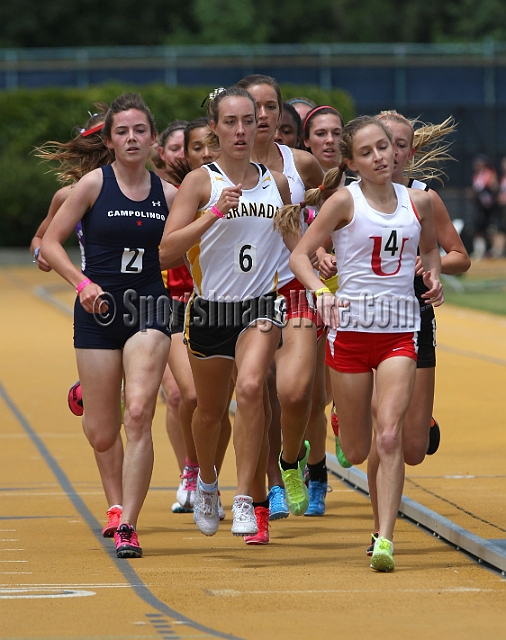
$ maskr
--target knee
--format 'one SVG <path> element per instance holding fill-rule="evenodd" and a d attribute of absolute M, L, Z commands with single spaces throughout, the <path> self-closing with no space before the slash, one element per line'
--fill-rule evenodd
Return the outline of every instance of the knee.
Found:
<path fill-rule="evenodd" d="M 263 400 L 264 384 L 263 380 L 258 379 L 253 376 L 249 376 L 249 377 L 237 380 L 236 387 L 236 397 L 237 403 L 243 405 L 244 403 L 253 404 L 262 403 L 263 408 Z"/>
<path fill-rule="evenodd" d="M 286 390 L 280 390 L 278 395 L 282 411 L 292 413 L 306 413 L 312 405 L 311 392 L 310 385 L 300 385 L 294 384 L 287 387 Z"/>
<path fill-rule="evenodd" d="M 125 406 L 124 419 L 125 430 L 128 437 L 139 437 L 151 430 L 151 423 L 153 416 L 153 411 L 139 398 L 134 398 Z"/>
<path fill-rule="evenodd" d="M 380 434 L 376 434 L 376 442 L 379 455 L 384 454 L 389 455 L 393 454 L 397 450 L 398 450 L 402 443 L 400 431 L 393 429 L 386 429 Z"/>
<path fill-rule="evenodd" d="M 427 442 L 420 440 L 417 441 L 411 440 L 405 441 L 403 445 L 404 449 L 404 460 L 407 464 L 411 466 L 415 466 L 421 463 L 424 459 L 426 454 L 427 448 Z"/>
<path fill-rule="evenodd" d="M 348 462 L 352 465 L 358 465 L 363 463 L 367 458 L 369 454 L 370 447 L 365 445 L 361 445 L 358 443 L 346 447 L 341 443 L 342 448 Z"/>
<path fill-rule="evenodd" d="M 117 432 L 109 432 L 103 429 L 91 430 L 84 428 L 84 431 L 89 443 L 94 450 L 99 453 L 103 453 L 107 451 L 115 444 L 117 437 Z"/>

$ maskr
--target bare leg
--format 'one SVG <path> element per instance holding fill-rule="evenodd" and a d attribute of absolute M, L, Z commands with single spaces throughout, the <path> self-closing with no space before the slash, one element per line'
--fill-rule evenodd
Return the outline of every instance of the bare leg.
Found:
<path fill-rule="evenodd" d="M 284 345 L 276 354 L 276 385 L 281 408 L 281 421 L 283 441 L 283 460 L 288 463 L 293 463 L 299 458 L 311 410 L 311 401 L 316 362 L 316 326 L 312 322 L 299 318 L 289 320 L 283 334 Z"/>
<path fill-rule="evenodd" d="M 325 343 L 325 339 L 321 338 L 318 344 L 317 351 L 317 360 L 313 390 L 310 416 L 306 433 L 306 437 L 311 446 L 310 454 L 308 460 L 308 464 L 316 464 L 326 457 L 327 419 L 325 413 L 327 396 L 326 387 Z"/>
<path fill-rule="evenodd" d="M 181 401 L 179 407 L 179 420 L 185 445 L 186 456 L 191 464 L 196 464 L 197 460 L 192 430 L 192 422 L 193 414 L 197 404 L 195 386 L 189 359 L 187 346 L 183 343 L 183 333 L 178 333 L 173 336 L 173 342 L 169 356 L 169 365 L 179 388 L 181 396 Z"/>
<path fill-rule="evenodd" d="M 121 523 L 127 522 L 135 527 L 139 513 L 149 488 L 154 458 L 151 429 L 159 387 L 167 361 L 170 344 L 170 339 L 160 331 L 149 329 L 144 332 L 138 332 L 127 341 L 123 350 L 123 362 L 125 377 L 125 402 L 124 425 L 127 439 L 123 467 L 123 511 Z"/>
<path fill-rule="evenodd" d="M 121 436 L 119 432 L 115 442 L 109 450 L 102 452 L 94 451 L 96 462 L 101 478 L 102 483 L 108 506 L 118 505 L 122 505 L 123 498 L 122 491 L 123 444 Z"/>
<path fill-rule="evenodd" d="M 236 348 L 237 379 L 236 386 L 237 410 L 234 426 L 234 445 L 236 453 L 236 458 L 238 482 L 237 495 L 252 495 L 252 486 L 258 463 L 266 426 L 264 398 L 264 384 L 268 369 L 276 351 L 280 338 L 280 329 L 267 322 L 258 321 L 255 326 L 249 328 L 240 335 Z"/>
<path fill-rule="evenodd" d="M 267 471 L 268 485 L 269 489 L 276 485 L 282 487 L 283 483 L 281 473 L 279 466 L 279 457 L 281 450 L 281 409 L 276 389 L 275 368 L 275 363 L 272 362 L 267 377 L 267 381 L 271 418 L 268 435 L 269 441 L 269 450 Z"/>
<path fill-rule="evenodd" d="M 186 449 L 179 418 L 179 408 L 181 397 L 179 389 L 170 369 L 167 364 L 161 382 L 166 402 L 166 419 L 165 419 L 167 435 L 174 451 L 180 472 L 182 473 L 185 465 L 186 453 Z"/>

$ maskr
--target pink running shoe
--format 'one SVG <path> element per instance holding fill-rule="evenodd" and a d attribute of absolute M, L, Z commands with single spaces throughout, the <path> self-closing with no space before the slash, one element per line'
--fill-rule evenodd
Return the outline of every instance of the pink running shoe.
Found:
<path fill-rule="evenodd" d="M 269 508 L 258 506 L 254 508 L 258 529 L 258 533 L 254 535 L 244 537 L 246 544 L 259 545 L 266 545 L 269 541 Z"/>
<path fill-rule="evenodd" d="M 181 482 L 178 488 L 176 496 L 178 503 L 185 509 L 193 509 L 197 484 L 197 480 L 199 469 L 199 467 L 186 464 L 184 468 L 183 473 L 181 476 Z"/>
<path fill-rule="evenodd" d="M 114 538 L 116 546 L 117 558 L 138 558 L 142 557 L 142 549 L 139 545 L 137 534 L 134 528 L 129 523 L 123 523 L 118 528 L 114 534 Z"/>
<path fill-rule="evenodd" d="M 74 415 L 78 416 L 82 416 L 84 411 L 83 406 L 83 402 L 82 398 L 80 381 L 78 381 L 69 389 L 68 396 L 68 404 L 71 411 Z"/>
<path fill-rule="evenodd" d="M 117 505 L 113 506 L 107 511 L 108 523 L 102 530 L 102 536 L 108 538 L 113 537 L 120 523 L 122 512 L 122 508 Z"/>

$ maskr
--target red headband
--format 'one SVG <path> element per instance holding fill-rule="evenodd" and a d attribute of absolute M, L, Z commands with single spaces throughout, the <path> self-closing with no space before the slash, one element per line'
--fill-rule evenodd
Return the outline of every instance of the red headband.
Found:
<path fill-rule="evenodd" d="M 324 109 L 328 109 L 332 110 L 332 112 L 339 116 L 342 121 L 342 117 L 338 110 L 331 106 L 327 105 L 320 105 L 308 112 L 303 123 L 303 132 L 309 119 L 319 111 Z"/>
<path fill-rule="evenodd" d="M 105 124 L 105 122 L 103 122 L 90 128 L 82 132 L 81 136 L 85 137 L 89 136 L 103 128 Z"/>

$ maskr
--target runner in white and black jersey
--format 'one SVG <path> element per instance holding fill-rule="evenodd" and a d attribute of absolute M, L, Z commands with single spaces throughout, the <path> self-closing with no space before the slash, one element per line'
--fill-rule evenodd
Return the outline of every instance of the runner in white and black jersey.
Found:
<path fill-rule="evenodd" d="M 283 346 L 275 356 L 275 383 L 281 411 L 282 451 L 279 457 L 280 476 L 276 485 L 272 486 L 272 470 L 269 476 L 271 487 L 271 517 L 282 515 L 272 499 L 272 490 L 277 491 L 280 484 L 284 485 L 287 505 L 293 515 L 302 515 L 308 510 L 309 494 L 303 480 L 306 463 L 316 463 L 322 475 L 326 473 L 325 457 L 316 461 L 310 458 L 310 443 L 304 439 L 312 409 L 318 411 L 323 421 L 326 401 L 325 390 L 321 385 L 314 387 L 317 342 L 316 315 L 307 298 L 305 287 L 295 278 L 288 265 L 289 252 L 286 248 L 282 254 L 280 264 L 279 291 L 285 300 L 286 310 Z M 308 152 L 275 143 L 276 129 L 279 124 L 283 103 L 280 89 L 273 77 L 262 75 L 251 75 L 240 80 L 238 84 L 248 90 L 256 101 L 259 123 L 252 157 L 273 170 L 283 172 L 290 184 L 291 202 L 299 204 L 303 199 L 305 188 L 321 186 L 323 172 L 317 160 Z M 279 455 L 279 450 L 272 449 L 271 459 Z M 285 509 L 284 516 L 289 515 L 285 505 L 280 507 Z M 259 467 L 259 478 L 263 473 Z M 307 227 L 301 220 L 301 227 Z"/>
<path fill-rule="evenodd" d="M 257 127 L 256 104 L 250 94 L 240 87 L 214 91 L 209 102 L 210 126 L 215 145 L 219 145 L 221 157 L 215 162 L 191 172 L 181 184 L 160 247 L 162 268 L 168 267 L 187 253 L 196 292 L 187 305 L 185 335 L 194 377 L 197 400 L 192 426 L 200 469 L 194 506 L 194 521 L 205 535 L 214 535 L 219 527 L 218 486 L 215 467 L 216 450 L 221 427 L 221 419 L 228 406 L 230 381 L 236 366 L 236 391 L 237 407 L 234 426 L 234 443 L 236 455 L 238 483 L 233 509 L 232 532 L 236 535 L 258 535 L 258 526 L 252 498 L 254 477 L 261 451 L 267 452 L 267 433 L 265 377 L 281 339 L 281 324 L 276 313 L 279 258 L 284 243 L 272 224 L 278 207 L 291 201 L 286 177 L 250 160 Z"/>
<path fill-rule="evenodd" d="M 361 176 L 360 181 L 337 192 L 324 203 L 317 217 L 292 253 L 290 265 L 296 276 L 309 288 L 315 290 L 320 314 L 331 330 L 328 337 L 327 362 L 331 368 L 332 388 L 339 419 L 341 444 L 348 460 L 353 463 L 363 462 L 369 454 L 372 435 L 371 405 L 374 380 L 376 385 L 376 406 L 375 435 L 380 462 L 378 476 L 379 535 L 371 559 L 371 567 L 379 571 L 392 571 L 395 567 L 392 538 L 404 481 L 404 459 L 402 445 L 402 425 L 411 397 L 416 371 L 416 347 L 415 334 L 420 324 L 418 303 L 414 294 L 413 279 L 418 246 L 425 271 L 423 278 L 428 290 L 422 298 L 435 306 L 443 302 L 443 293 L 439 279 L 440 263 L 430 198 L 426 193 L 392 184 L 394 150 L 390 132 L 381 122 L 365 115 L 350 122 L 344 127 L 340 145 L 342 165 L 326 174 L 323 186 L 331 189 L 339 184 L 346 165 Z M 335 249 L 340 286 L 337 299 L 314 273 L 309 256 L 331 235 Z M 289 207 L 279 211 L 277 225 L 283 231 L 301 212 Z M 319 203 L 321 192 L 306 192 L 306 204 Z"/>

